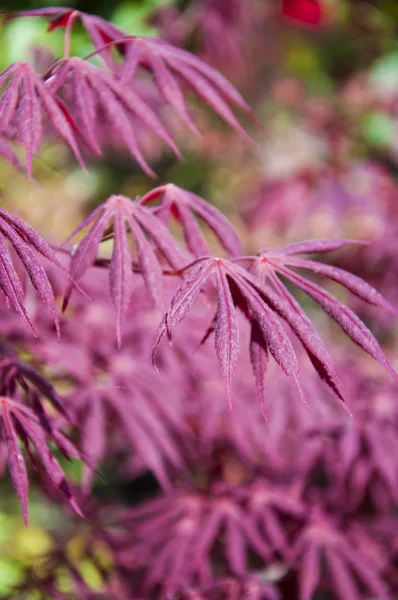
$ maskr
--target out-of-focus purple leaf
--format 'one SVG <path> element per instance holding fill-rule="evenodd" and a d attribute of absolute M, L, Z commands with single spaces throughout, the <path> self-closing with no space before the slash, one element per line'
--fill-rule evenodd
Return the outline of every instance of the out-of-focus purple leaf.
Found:
<path fill-rule="evenodd" d="M 24 520 L 26 527 L 28 524 L 28 501 L 29 485 L 26 466 L 24 460 L 19 444 L 10 412 L 3 397 L 1 404 L 2 414 L 1 414 L 8 456 L 8 464 L 11 478 L 22 507 Z"/>

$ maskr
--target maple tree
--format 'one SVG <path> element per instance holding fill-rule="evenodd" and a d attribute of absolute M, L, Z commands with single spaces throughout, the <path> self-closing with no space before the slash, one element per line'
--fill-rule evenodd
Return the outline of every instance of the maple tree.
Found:
<path fill-rule="evenodd" d="M 363 358 L 352 364 L 346 347 L 332 344 L 308 315 L 306 300 L 296 299 L 295 287 L 319 306 L 315 321 L 327 314 L 351 341 L 385 369 L 378 385 L 387 398 L 396 394 L 398 373 L 368 326 L 368 312 L 339 295 L 347 291 L 364 304 L 394 316 L 397 308 L 374 287 L 348 267 L 341 256 L 370 251 L 368 241 L 322 237 L 275 248 L 254 248 L 246 232 L 234 226 L 221 211 L 198 194 L 167 182 L 133 199 L 117 191 L 85 217 L 62 245 L 51 245 L 20 218 L 0 208 L 0 287 L 4 297 L 0 373 L 0 466 L 7 468 L 28 525 L 29 462 L 43 494 L 63 507 L 78 531 L 78 518 L 85 520 L 84 552 L 102 573 L 103 589 L 94 593 L 69 555 L 67 534 L 47 556 L 43 569 L 29 571 L 12 597 L 75 598 L 283 599 L 293 590 L 301 600 L 310 600 L 318 590 L 332 590 L 338 599 L 386 598 L 396 590 L 391 565 L 394 559 L 384 528 L 378 527 L 378 541 L 371 542 L 370 526 L 359 509 L 365 504 L 386 515 L 398 503 L 397 408 L 390 403 L 383 407 L 361 367 Z M 183 48 L 163 39 L 130 35 L 101 17 L 68 8 L 46 8 L 7 14 L 5 22 L 26 18 L 47 18 L 49 31 L 64 30 L 63 57 L 54 57 L 43 73 L 27 62 L 17 61 L 0 72 L 0 155 L 33 180 L 36 156 L 44 142 L 55 138 L 66 146 L 83 169 L 116 143 L 127 151 L 147 176 L 156 177 L 143 138 L 152 135 L 179 159 L 183 159 L 176 121 L 197 138 L 202 138 L 200 112 L 192 109 L 189 94 L 222 120 L 252 149 L 254 141 L 235 113 L 259 126 L 256 115 L 235 87 L 217 69 Z M 240 3 L 218 1 L 210 7 L 206 0 L 187 15 L 185 34 L 203 28 L 202 52 L 207 57 L 220 30 L 230 43 L 223 58 L 238 60 L 241 30 L 253 23 L 254 6 L 243 12 Z M 110 459 L 120 481 L 134 480 L 149 471 L 155 476 L 158 494 L 126 510 L 122 496 L 98 501 L 93 492 L 100 469 Z M 284 228 L 288 195 L 279 192 L 313 185 L 319 174 L 302 169 L 296 178 L 262 186 L 243 215 L 249 230 L 264 219 L 263 192 L 277 199 L 270 222 Z M 286 2 L 280 3 L 278 17 L 314 27 L 324 25 L 324 8 L 318 1 Z M 73 55 L 73 30 L 79 21 L 92 45 L 92 52 L 83 58 Z M 70 482 L 63 465 L 74 459 L 82 463 L 82 485 Z M 325 131 L 332 150 L 338 146 L 329 120 L 322 113 L 315 125 Z M 320 176 L 331 183 L 343 175 L 329 157 Z M 111 558 L 111 569 L 101 565 L 97 545 L 105 546 Z M 70 589 L 65 592 L 54 573 L 59 566 L 67 575 Z M 325 255 L 340 250 L 337 267 L 322 261 Z M 283 563 L 284 572 L 272 579 L 272 566 Z M 371 178 L 384 176 L 375 168 L 366 171 Z M 313 281 L 312 272 L 325 281 L 325 288 Z M 165 37 L 177 35 L 176 20 Z M 319 469 L 329 483 L 317 484 Z M 380 564 L 371 560 L 370 553 L 380 553 Z M 26 164 L 18 160 L 22 146 Z M 302 257 L 319 253 L 321 260 Z M 343 195 L 342 206 L 352 200 Z"/>

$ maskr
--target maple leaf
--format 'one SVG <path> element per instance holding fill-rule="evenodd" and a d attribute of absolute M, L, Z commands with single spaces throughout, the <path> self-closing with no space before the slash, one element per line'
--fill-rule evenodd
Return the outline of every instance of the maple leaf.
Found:
<path fill-rule="evenodd" d="M 54 486 L 65 494 L 75 511 L 81 514 L 77 504 L 68 485 L 61 467 L 57 460 L 53 455 L 47 445 L 49 441 L 53 441 L 68 459 L 71 455 L 78 457 L 78 453 L 70 441 L 65 438 L 62 433 L 51 426 L 47 427 L 48 421 L 44 424 L 32 409 L 7 396 L 0 396 L 0 415 L 2 427 L 2 436 L 7 448 L 9 472 L 22 507 L 25 524 L 28 525 L 28 491 L 29 487 L 27 471 L 25 463 L 18 439 L 19 437 L 24 445 L 31 461 L 36 467 L 36 460 L 32 451 L 34 449 L 48 478 Z"/>
<path fill-rule="evenodd" d="M 60 331 L 59 320 L 52 288 L 45 271 L 32 249 L 62 269 L 61 265 L 52 249 L 36 232 L 19 218 L 0 208 L 0 287 L 10 305 L 21 314 L 34 334 L 35 331 L 24 305 L 24 291 L 22 283 L 13 264 L 8 250 L 4 242 L 4 237 L 8 240 L 26 271 L 29 278 L 40 298 L 49 310 L 53 319 L 58 335 Z"/>
<path fill-rule="evenodd" d="M 196 214 L 212 231 L 223 246 L 231 256 L 239 256 L 242 252 L 242 245 L 236 233 L 227 219 L 217 209 L 200 197 L 171 183 L 152 189 L 138 201 L 143 206 L 160 199 L 160 205 L 154 209 L 154 213 L 167 225 L 172 217 L 181 224 L 188 249 L 196 257 L 209 255 L 210 251 L 206 241 L 192 213 Z"/>
<path fill-rule="evenodd" d="M 222 372 L 227 399 L 231 404 L 231 384 L 233 372 L 239 358 L 239 335 L 235 307 L 238 306 L 249 319 L 256 332 L 256 342 L 261 348 L 261 357 L 253 350 L 255 376 L 258 380 L 258 361 L 262 361 L 261 372 L 263 376 L 266 366 L 266 356 L 269 351 L 287 376 L 295 383 L 303 401 L 305 397 L 300 381 L 298 360 L 282 321 L 286 322 L 302 343 L 315 368 L 342 401 L 343 398 L 342 388 L 337 378 L 329 356 L 310 321 L 270 288 L 237 264 L 222 258 L 204 258 L 197 260 L 184 270 L 187 274 L 176 293 L 166 314 L 159 327 L 154 343 L 153 360 L 161 340 L 167 333 L 170 337 L 173 329 L 184 319 L 206 282 L 211 278 L 216 278 L 218 297 L 218 305 L 215 320 L 215 345 Z"/>
<path fill-rule="evenodd" d="M 142 587 L 143 597 L 160 588 L 162 592 L 158 597 L 165 598 L 175 596 L 178 591 L 195 584 L 201 589 L 209 587 L 214 581 L 214 566 L 211 559 L 212 554 L 220 538 L 226 541 L 219 546 L 220 554 L 218 558 L 220 565 L 238 577 L 246 575 L 249 557 L 254 555 L 263 562 L 268 562 L 272 554 L 271 549 L 251 521 L 244 503 L 239 500 L 230 488 L 214 486 L 210 493 L 189 491 L 175 489 L 165 496 L 151 500 L 125 513 L 119 520 L 121 531 L 110 535 L 109 542 L 115 553 L 116 560 L 123 557 L 124 553 L 128 552 L 130 569 L 138 570 L 144 568 L 144 579 Z"/>
<path fill-rule="evenodd" d="M 154 376 L 153 370 L 148 364 L 132 358 L 131 354 L 123 353 L 115 356 L 109 365 L 109 376 L 99 377 L 98 384 L 92 380 L 81 386 L 70 396 L 68 404 L 80 425 L 82 449 L 90 461 L 84 475 L 84 483 L 87 490 L 90 486 L 93 472 L 110 453 L 111 443 L 116 427 L 118 438 L 123 440 L 122 448 L 127 442 L 142 465 L 152 471 L 165 490 L 171 485 L 167 467 L 171 466 L 175 471 L 183 471 L 183 460 L 178 449 L 177 440 L 182 438 L 187 431 L 173 401 L 164 389 L 162 381 Z"/>
<path fill-rule="evenodd" d="M 347 493 L 349 500 L 348 504 L 354 508 L 358 507 L 363 500 L 369 495 L 378 511 L 382 512 L 396 505 L 398 497 L 397 474 L 396 464 L 393 458 L 398 450 L 395 427 L 369 423 L 358 427 L 353 423 L 346 427 L 342 427 L 338 433 L 337 446 L 336 450 L 341 460 L 338 481 L 340 485 L 346 485 Z"/>
<path fill-rule="evenodd" d="M 375 289 L 359 277 L 342 269 L 316 261 L 295 257 L 299 255 L 309 253 L 327 253 L 342 247 L 352 242 L 345 240 L 332 240 L 327 239 L 309 241 L 296 244 L 277 250 L 271 249 L 261 251 L 257 257 L 252 259 L 252 270 L 262 281 L 266 281 L 273 285 L 276 291 L 290 303 L 293 309 L 303 315 L 302 309 L 291 294 L 276 275 L 281 275 L 296 285 L 320 305 L 340 326 L 351 339 L 384 367 L 398 381 L 398 377 L 374 336 L 354 312 L 327 291 L 295 272 L 292 268 L 309 270 L 338 283 L 355 295 L 369 304 L 397 313 L 396 309 Z"/>
<path fill-rule="evenodd" d="M 357 511 L 364 501 L 371 503 L 379 513 L 388 513 L 397 502 L 398 496 L 396 456 L 398 452 L 398 441 L 396 433 L 397 415 L 395 398 L 397 387 L 391 385 L 387 386 L 384 382 L 382 388 L 375 388 L 374 382 L 366 394 L 367 378 L 362 373 L 359 379 L 361 385 L 352 394 L 355 401 L 353 406 L 355 418 L 336 422 L 329 419 L 322 424 L 313 425 L 310 431 L 312 440 L 319 440 L 325 454 L 324 440 L 328 439 L 328 452 L 338 460 L 332 461 L 325 457 L 325 470 L 333 483 L 330 495 L 335 505 L 339 506 L 343 501 L 345 510 Z"/>
<path fill-rule="evenodd" d="M 132 459 L 123 469 L 123 477 L 135 478 L 138 470 L 150 470 L 165 489 L 172 474 L 183 471 L 184 463 L 182 448 L 186 449 L 190 444 L 190 432 L 183 419 L 182 396 L 177 385 L 181 380 L 181 374 L 177 368 L 177 361 L 171 361 L 173 370 L 168 385 L 153 370 L 147 359 L 150 354 L 153 329 L 153 313 L 148 308 L 148 299 L 142 284 L 138 286 L 138 291 L 133 300 L 135 309 L 137 297 L 141 296 L 145 311 L 132 310 L 124 331 L 123 350 L 117 351 L 112 329 L 114 325 L 114 311 L 106 291 L 105 271 L 94 270 L 88 281 L 105 290 L 103 302 L 89 289 L 95 301 L 77 303 L 74 307 L 74 318 L 65 322 L 62 338 L 59 342 L 48 336 L 35 345 L 35 356 L 40 356 L 56 380 L 69 381 L 73 387 L 64 402 L 72 417 L 72 422 L 79 425 L 78 436 L 83 455 L 87 458 L 83 473 L 83 484 L 85 492 L 89 490 L 95 471 L 107 457 L 126 455 Z M 167 353 L 167 358 L 174 359 L 173 355 Z"/>
<path fill-rule="evenodd" d="M 244 501 L 253 526 L 267 542 L 275 554 L 286 558 L 290 552 L 290 542 L 289 538 L 290 528 L 289 523 L 295 523 L 302 522 L 305 513 L 305 507 L 300 499 L 298 487 L 279 484 L 276 489 L 272 481 L 257 477 L 254 483 L 238 492 L 238 496 Z"/>
<path fill-rule="evenodd" d="M 129 39 L 125 60 L 121 67 L 120 80 L 124 86 L 134 82 L 139 65 L 153 74 L 155 84 L 163 98 L 176 112 L 193 133 L 199 133 L 189 114 L 185 99 L 175 74 L 189 87 L 224 120 L 230 125 L 245 139 L 251 144 L 252 141 L 233 113 L 228 104 L 229 103 L 242 110 L 254 118 L 254 114 L 242 97 L 230 82 L 213 68 L 188 52 L 173 46 L 162 40 L 151 38 L 136 37 Z"/>
<path fill-rule="evenodd" d="M 139 64 L 153 74 L 154 82 L 165 102 L 169 104 L 193 133 L 200 135 L 189 113 L 181 87 L 175 75 L 182 80 L 222 118 L 252 144 L 251 139 L 242 127 L 230 108 L 229 103 L 255 118 L 250 108 L 239 93 L 229 81 L 214 69 L 195 56 L 164 41 L 147 37 L 130 36 L 102 18 L 70 9 L 49 8 L 12 13 L 9 18 L 34 16 L 51 17 L 50 29 L 66 26 L 69 34 L 74 23 L 78 17 L 89 35 L 98 55 L 102 58 L 110 70 L 120 74 L 117 85 L 123 88 L 123 95 L 127 94 L 127 84 L 133 83 Z M 124 57 L 124 61 L 120 69 L 111 54 L 112 47 L 116 47 Z"/>
<path fill-rule="evenodd" d="M 359 549 L 355 548 L 350 541 L 323 512 L 321 508 L 315 507 L 312 511 L 309 522 L 300 534 L 291 551 L 292 561 L 298 571 L 300 600 L 312 600 L 317 589 L 321 587 L 324 571 L 328 574 L 331 587 L 337 600 L 359 600 L 363 597 L 362 590 L 366 590 L 371 597 L 384 598 L 389 597 L 386 587 L 376 571 Z"/>
<path fill-rule="evenodd" d="M 7 134 L 7 129 L 12 128 L 12 138 L 21 143 L 25 148 L 28 175 L 32 176 L 32 165 L 33 157 L 37 152 L 43 137 L 43 117 L 47 117 L 48 121 L 56 133 L 70 146 L 79 162 L 84 168 L 84 166 L 68 115 L 48 86 L 41 76 L 37 74 L 29 64 L 24 62 L 15 62 L 0 73 L 0 87 L 4 87 L 0 100 L 0 133 Z"/>
<path fill-rule="evenodd" d="M 72 281 L 76 282 L 80 280 L 88 269 L 95 261 L 98 247 L 110 223 L 112 223 L 114 241 L 112 256 L 109 266 L 109 280 L 111 297 L 117 312 L 117 338 L 120 346 L 122 324 L 129 302 L 133 285 L 132 254 L 130 250 L 127 233 L 130 232 L 135 240 L 137 249 L 139 266 L 147 289 L 152 300 L 157 307 L 162 306 L 163 292 L 162 276 L 164 272 L 156 255 L 155 248 L 159 250 L 173 268 L 179 269 L 187 263 L 187 259 L 164 224 L 146 208 L 126 197 L 118 195 L 110 197 L 105 203 L 94 210 L 71 235 L 69 239 L 81 231 L 91 226 L 88 232 L 73 252 L 70 264 L 70 276 Z M 70 284 L 65 293 L 64 308 L 66 307 L 72 288 Z M 146 238 L 149 234 L 152 243 Z"/>
<path fill-rule="evenodd" d="M 105 119 L 109 127 L 124 144 L 146 173 L 154 178 L 154 173 L 145 160 L 137 143 L 135 127 L 132 118 L 136 118 L 165 142 L 180 159 L 181 154 L 163 124 L 150 107 L 134 90 L 123 87 L 111 72 L 101 69 L 84 60 L 74 57 L 59 62 L 48 74 L 48 85 L 52 93 L 61 93 L 64 85 L 72 97 L 67 103 L 68 109 L 75 119 L 76 126 L 91 151 L 96 154 L 101 154 L 99 137 L 100 119 Z"/>

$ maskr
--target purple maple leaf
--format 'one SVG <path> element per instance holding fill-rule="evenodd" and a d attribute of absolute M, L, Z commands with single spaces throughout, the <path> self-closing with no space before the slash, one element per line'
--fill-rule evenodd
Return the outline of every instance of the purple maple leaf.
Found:
<path fill-rule="evenodd" d="M 249 556 L 255 555 L 261 561 L 268 561 L 272 554 L 271 548 L 252 522 L 243 503 L 238 500 L 230 490 L 222 488 L 207 494 L 174 490 L 164 497 L 154 499 L 128 512 L 120 518 L 115 534 L 110 536 L 110 544 L 121 567 L 126 560 L 133 570 L 145 569 L 145 575 L 142 592 L 145 598 L 150 591 L 161 589 L 160 598 L 168 598 L 188 586 L 197 586 L 201 589 L 205 589 L 213 585 L 215 573 L 211 558 L 214 548 L 221 538 L 225 540 L 225 544 L 221 546 L 220 565 L 238 577 L 247 575 Z"/>
<path fill-rule="evenodd" d="M 56 64 L 47 76 L 48 86 L 53 94 L 62 94 L 62 90 L 66 88 L 68 95 L 65 103 L 75 120 L 75 125 L 89 148 L 95 154 L 101 154 L 99 135 L 100 123 L 105 119 L 109 128 L 124 144 L 146 173 L 151 176 L 155 176 L 142 154 L 137 142 L 133 118 L 138 118 L 143 125 L 162 139 L 173 151 L 181 159 L 181 154 L 164 126 L 152 109 L 133 89 L 125 89 L 111 72 L 101 69 L 84 60 L 74 57 Z"/>
<path fill-rule="evenodd" d="M 179 248 L 165 225 L 148 209 L 126 197 L 118 195 L 110 197 L 105 203 L 94 210 L 71 235 L 70 238 L 91 225 L 88 232 L 73 252 L 70 265 L 71 280 L 77 282 L 82 278 L 87 270 L 95 261 L 99 245 L 109 225 L 112 224 L 114 240 L 112 258 L 109 265 L 109 280 L 111 297 L 117 312 L 117 321 L 116 325 L 118 342 L 121 345 L 122 333 L 122 322 L 128 306 L 133 287 L 133 260 L 128 241 L 128 231 L 131 233 L 136 243 L 140 270 L 151 298 L 157 308 L 162 306 L 163 297 L 162 268 L 155 251 L 155 247 L 159 250 L 173 268 L 180 269 L 188 260 Z M 70 284 L 65 293 L 64 307 L 66 306 L 72 289 Z M 147 239 L 146 234 L 150 236 L 152 243 Z"/>
<path fill-rule="evenodd" d="M 214 69 L 192 54 L 158 39 L 130 36 L 102 18 L 75 10 L 64 8 L 48 8 L 11 13 L 9 18 L 38 16 L 51 18 L 49 30 L 59 27 L 66 27 L 65 44 L 65 59 L 69 53 L 69 39 L 72 28 L 77 19 L 81 20 L 98 54 L 119 79 L 113 83 L 119 89 L 119 93 L 128 101 L 130 84 L 134 82 L 138 65 L 152 73 L 154 82 L 165 102 L 173 108 L 193 133 L 199 133 L 190 116 L 179 80 L 189 87 L 217 113 L 247 140 L 252 141 L 236 118 L 229 105 L 229 103 L 254 117 L 253 113 L 240 94 L 229 81 Z M 124 58 L 121 68 L 112 56 L 112 47 L 117 48 Z"/>
<path fill-rule="evenodd" d="M 359 277 L 340 268 L 307 259 L 296 258 L 297 255 L 308 253 L 327 253 L 342 247 L 351 242 L 346 240 L 326 240 L 309 241 L 296 244 L 277 250 L 262 250 L 256 258 L 248 259 L 253 263 L 251 270 L 264 282 L 270 283 L 279 294 L 300 314 L 304 314 L 300 306 L 281 281 L 277 275 L 284 277 L 296 285 L 318 303 L 340 326 L 350 338 L 391 373 L 394 378 L 398 380 L 398 376 L 394 370 L 374 336 L 359 318 L 344 304 L 318 285 L 306 279 L 291 268 L 296 268 L 309 270 L 338 283 L 369 304 L 397 313 L 396 309 L 375 289 Z"/>
<path fill-rule="evenodd" d="M 32 173 L 32 162 L 42 140 L 43 136 L 43 117 L 46 117 L 54 130 L 71 148 L 81 165 L 84 166 L 74 134 L 70 119 L 68 114 L 41 76 L 37 74 L 29 64 L 24 62 L 16 62 L 5 69 L 0 75 L 0 87 L 4 87 L 0 100 L 0 133 L 7 135 L 9 131 L 12 138 L 25 146 L 27 169 L 30 177 Z M 6 156 L 6 152 L 2 154 Z"/>
<path fill-rule="evenodd" d="M 288 302 L 236 263 L 220 258 L 201 258 L 185 269 L 186 275 L 175 295 L 168 311 L 160 325 L 154 344 L 153 359 L 162 338 L 167 334 L 171 336 L 173 330 L 184 318 L 208 280 L 214 278 L 217 284 L 218 304 L 215 320 L 215 345 L 222 372 L 227 397 L 230 403 L 230 396 L 232 376 L 239 357 L 239 337 L 236 313 L 236 307 L 240 308 L 250 321 L 256 332 L 255 342 L 260 346 L 261 353 L 252 351 L 253 364 L 256 379 L 265 373 L 268 350 L 285 373 L 296 385 L 302 400 L 305 397 L 300 380 L 298 360 L 283 323 L 284 320 L 302 343 L 318 373 L 322 376 L 342 401 L 343 393 L 329 356 L 314 328 L 306 316 L 301 314 Z"/>
<path fill-rule="evenodd" d="M 362 590 L 366 590 L 369 595 L 385 600 L 389 597 L 386 586 L 361 551 L 350 544 L 350 541 L 321 510 L 314 509 L 308 524 L 301 533 L 292 549 L 292 560 L 298 572 L 300 600 L 312 600 L 316 591 L 321 588 L 326 574 L 329 584 L 329 589 L 333 589 L 335 596 L 338 600 L 359 600 L 363 598 Z"/>
<path fill-rule="evenodd" d="M 187 436 L 187 430 L 178 411 L 174 400 L 164 391 L 162 381 L 156 377 L 148 364 L 132 359 L 130 354 L 122 353 L 115 356 L 108 366 L 110 376 L 103 375 L 97 386 L 92 380 L 81 386 L 68 398 L 68 405 L 81 427 L 81 447 L 89 462 L 85 474 L 85 485 L 87 490 L 91 483 L 92 473 L 115 446 L 115 426 L 117 430 L 118 446 L 125 449 L 126 443 L 130 446 L 143 465 L 151 470 L 165 489 L 169 487 L 169 476 L 167 466 L 171 466 L 174 471 L 183 471 L 183 461 L 178 446 L 178 441 Z"/>
<path fill-rule="evenodd" d="M 121 82 L 125 85 L 133 83 L 136 76 L 137 68 L 141 66 L 150 71 L 154 77 L 154 82 L 163 98 L 176 112 L 193 132 L 197 134 L 197 130 L 189 114 L 185 100 L 176 76 L 182 80 L 190 88 L 223 119 L 237 131 L 245 139 L 251 143 L 251 139 L 240 124 L 228 104 L 228 102 L 254 117 L 252 111 L 231 83 L 214 69 L 190 53 L 171 45 L 164 41 L 152 38 L 135 37 L 131 38 L 127 48 L 126 57 L 121 69 Z"/>
<path fill-rule="evenodd" d="M 7 448 L 9 472 L 22 506 L 25 524 L 28 525 L 28 477 L 25 462 L 19 444 L 18 437 L 23 442 L 32 464 L 36 467 L 36 460 L 33 450 L 34 450 L 48 479 L 54 486 L 65 494 L 69 502 L 76 512 L 82 514 L 73 496 L 60 465 L 47 446 L 49 440 L 55 443 L 65 456 L 80 456 L 72 443 L 58 430 L 53 427 L 45 416 L 44 411 L 40 413 L 40 419 L 34 410 L 7 396 L 0 396 L 0 403 L 2 430 L 2 437 Z"/>
<path fill-rule="evenodd" d="M 397 413 L 395 404 L 396 386 L 391 389 L 384 384 L 380 390 L 372 386 L 370 396 L 359 386 L 352 392 L 354 419 L 345 419 L 334 422 L 330 419 L 322 424 L 313 424 L 309 432 L 313 441 L 319 440 L 324 456 L 325 470 L 333 483 L 329 495 L 338 507 L 343 501 L 345 510 L 356 511 L 361 504 L 366 501 L 375 506 L 379 513 L 388 513 L 398 500 L 398 471 L 395 458 L 398 452 L 397 427 Z M 365 374 L 361 374 L 360 382 L 364 388 Z M 326 438 L 328 441 L 327 446 L 321 444 Z M 330 457 L 338 457 L 335 461 Z"/>
<path fill-rule="evenodd" d="M 3 240 L 0 236 L 0 287 L 12 307 L 21 314 L 32 331 L 35 332 L 24 304 L 24 291 L 22 283 L 13 264 L 8 250 L 4 242 L 4 237 L 8 240 L 26 271 L 29 278 L 40 298 L 49 310 L 53 319 L 58 335 L 60 331 L 58 315 L 52 288 L 45 271 L 32 249 L 62 269 L 61 265 L 51 247 L 30 227 L 19 218 L 0 208 L 0 230 Z"/>
<path fill-rule="evenodd" d="M 291 524 L 302 522 L 306 509 L 300 498 L 300 491 L 299 486 L 282 484 L 274 485 L 273 481 L 257 477 L 254 483 L 237 492 L 238 497 L 243 501 L 247 509 L 248 517 L 257 531 L 267 542 L 275 554 L 286 558 L 290 550 L 290 534 Z"/>
<path fill-rule="evenodd" d="M 242 245 L 236 233 L 227 219 L 213 206 L 195 194 L 172 184 L 166 184 L 150 191 L 139 200 L 140 204 L 144 206 L 160 199 L 160 204 L 154 208 L 154 213 L 167 225 L 172 217 L 181 224 L 188 249 L 196 257 L 208 255 L 210 251 L 206 241 L 192 213 L 196 214 L 210 229 L 231 256 L 239 256 L 242 252 Z"/>

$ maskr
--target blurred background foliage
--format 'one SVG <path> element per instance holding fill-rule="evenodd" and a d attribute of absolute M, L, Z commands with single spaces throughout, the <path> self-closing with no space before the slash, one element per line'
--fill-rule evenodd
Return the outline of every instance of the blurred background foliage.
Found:
<path fill-rule="evenodd" d="M 300 97 L 310 96 L 320 109 L 331 104 L 333 116 L 337 114 L 354 133 L 348 136 L 354 157 L 376 159 L 394 176 L 398 173 L 398 150 L 396 146 L 398 119 L 394 113 L 366 101 L 366 93 L 360 85 L 362 78 L 387 96 L 398 92 L 398 2 L 394 0 L 363 1 L 328 0 L 328 24 L 322 28 L 312 29 L 265 19 L 259 32 L 261 54 L 250 56 L 243 73 L 225 71 L 254 107 L 264 124 L 265 131 L 251 130 L 258 144 L 253 151 L 206 113 L 197 112 L 205 139 L 197 141 L 177 129 L 177 135 L 183 139 L 184 162 L 178 162 L 166 152 L 154 150 L 151 162 L 159 176 L 159 182 L 170 181 L 201 194 L 221 207 L 239 229 L 243 198 L 270 170 L 290 172 L 322 161 L 322 141 L 306 124 L 301 112 Z M 83 172 L 70 158 L 64 146 L 52 143 L 45 148 L 37 161 L 34 182 L 3 163 L 0 172 L 0 191 L 4 192 L 4 203 L 34 227 L 57 240 L 62 240 L 90 209 L 112 193 L 124 193 L 134 198 L 154 185 L 127 156 L 109 153 L 90 167 L 90 174 Z M 27 530 L 23 526 L 16 498 L 5 478 L 0 487 L 0 597 L 7 597 L 10 588 L 22 578 L 23 571 L 41 555 L 57 546 L 52 530 L 68 532 L 69 526 L 65 514 L 33 492 L 30 501 L 32 526 Z M 71 7 L 103 16 L 133 35 L 157 35 L 159 22 L 153 15 L 166 6 L 186 10 L 190 1 L 156 0 L 132 1 L 82 0 L 68 3 Z M 60 29 L 46 35 L 46 22 L 40 19 L 22 19 L 7 23 L 0 30 L 0 69 L 5 68 L 12 61 L 29 59 L 33 47 L 43 44 L 57 56 L 62 54 L 63 33 Z M 98 572 L 79 549 L 85 545 L 77 538 L 72 549 L 86 580 L 95 588 L 98 583 Z M 331 230 L 329 215 L 318 215 L 307 223 L 307 235 L 347 234 Z M 12 0 L 1 4 L 2 11 L 61 5 L 57 0 Z M 73 52 L 81 57 L 93 50 L 83 31 L 77 29 L 73 37 Z M 266 244 L 262 231 L 250 243 L 271 246 L 277 240 L 270 231 Z M 298 240 L 302 232 L 292 224 L 283 243 Z M 349 82 L 359 83 L 358 92 L 353 85 L 347 91 L 350 102 L 343 104 L 340 93 Z M 357 223 L 348 224 L 349 235 L 367 232 L 362 219 L 359 232 Z M 369 226 L 371 236 L 376 223 L 372 222 Z M 189 40 L 190 48 L 195 49 L 195 41 Z"/>

